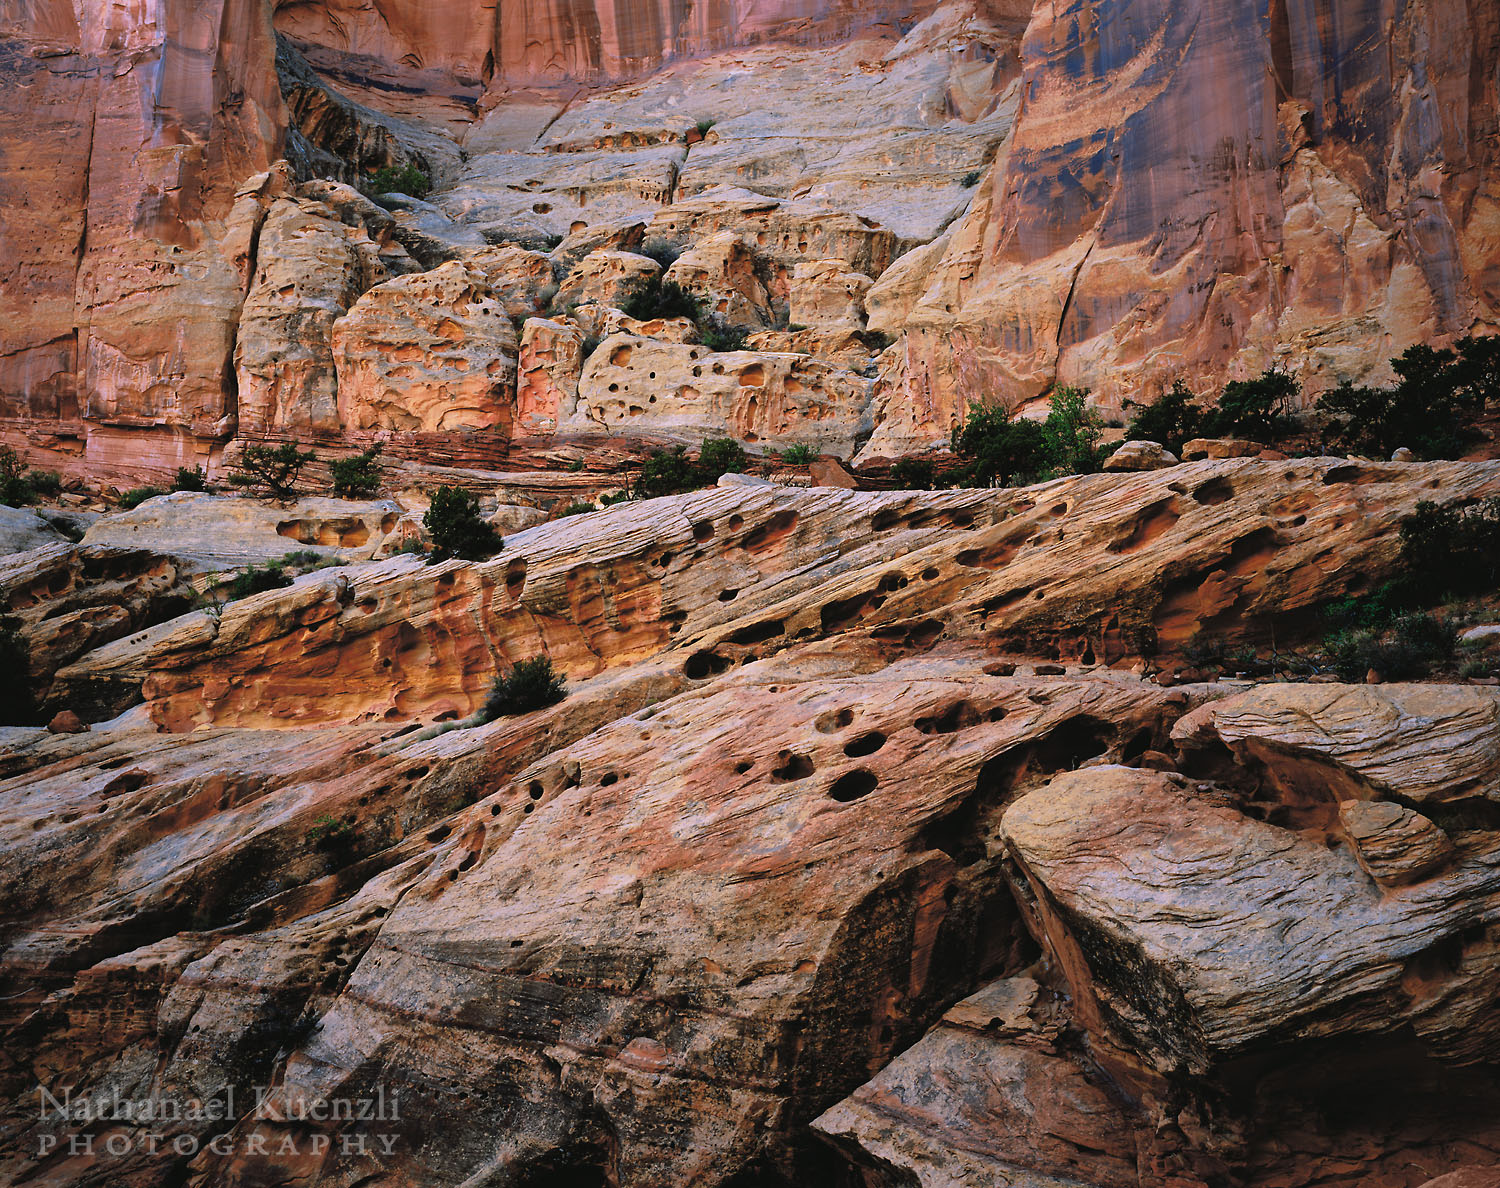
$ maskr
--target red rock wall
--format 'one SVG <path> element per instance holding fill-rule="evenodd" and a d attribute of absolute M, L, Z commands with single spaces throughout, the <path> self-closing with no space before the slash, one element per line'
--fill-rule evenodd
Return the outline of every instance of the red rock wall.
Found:
<path fill-rule="evenodd" d="M 938 423 L 972 399 L 1025 400 L 1056 382 L 1088 384 L 1115 400 L 1166 386 L 1176 372 L 1205 391 L 1226 374 L 1255 373 L 1274 360 L 1289 362 L 1315 387 L 1370 373 L 1410 342 L 1461 332 L 1500 318 L 1500 139 L 1496 124 L 1500 12 L 1485 0 L 1143 0 L 1128 5 L 1087 0 L 1039 0 L 1023 45 L 1025 94 L 1012 141 L 938 271 L 939 297 L 927 299 L 908 353 L 905 401 L 935 408 Z"/>

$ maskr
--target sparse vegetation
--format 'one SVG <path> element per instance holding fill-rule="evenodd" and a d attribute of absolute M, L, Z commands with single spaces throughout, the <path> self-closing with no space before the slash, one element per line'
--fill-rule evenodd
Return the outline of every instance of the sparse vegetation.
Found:
<path fill-rule="evenodd" d="M 587 514 L 599 510 L 595 504 L 588 502 L 576 502 L 567 506 L 558 514 L 558 518 L 564 518 Z"/>
<path fill-rule="evenodd" d="M 1099 446 L 1103 421 L 1086 403 L 1087 390 L 1062 387 L 1053 397 L 1046 422 L 1015 418 L 1003 407 L 987 409 L 974 404 L 964 425 L 953 431 L 952 450 L 968 463 L 963 480 L 983 488 L 1037 481 L 1069 473 L 1087 473 L 1098 469 L 1104 455 Z"/>
<path fill-rule="evenodd" d="M 269 590 L 284 588 L 293 584 L 293 579 L 281 566 L 269 563 L 263 566 L 252 565 L 236 576 L 229 589 L 228 596 L 231 601 L 242 599 Z"/>
<path fill-rule="evenodd" d="M 1043 425 L 1044 450 L 1047 465 L 1053 474 L 1092 473 L 1098 470 L 1103 458 L 1100 446 L 1103 424 L 1099 414 L 1087 405 L 1088 390 L 1063 386 L 1051 398 L 1049 415 Z"/>
<path fill-rule="evenodd" d="M 1456 647 L 1456 630 L 1447 620 L 1428 613 L 1410 612 L 1396 615 L 1386 620 L 1334 632 L 1323 641 L 1329 665 L 1345 681 L 1360 681 L 1372 670 L 1385 680 L 1406 680 L 1429 675 L 1434 668 L 1452 661 Z"/>
<path fill-rule="evenodd" d="M 694 131 L 696 131 L 700 138 L 705 137 L 710 130 L 717 125 L 717 120 L 710 118 L 705 118 L 699 120 L 694 127 Z"/>
<path fill-rule="evenodd" d="M 707 438 L 701 446 L 696 470 L 703 483 L 710 484 L 726 473 L 744 473 L 749 460 L 742 446 L 732 438 L 724 437 Z"/>
<path fill-rule="evenodd" d="M 715 353 L 725 353 L 743 350 L 749 333 L 746 328 L 730 324 L 716 316 L 708 316 L 699 323 L 699 337 L 702 344 Z"/>
<path fill-rule="evenodd" d="M 174 492 L 207 492 L 209 488 L 206 478 L 201 468 L 189 469 L 185 467 L 178 467 L 172 488 Z"/>
<path fill-rule="evenodd" d="M 168 493 L 165 489 L 153 486 L 146 486 L 128 490 L 120 495 L 119 500 L 120 506 L 127 510 L 133 509 L 150 499 Z"/>
<path fill-rule="evenodd" d="M 803 443 L 797 443 L 787 448 L 781 455 L 781 461 L 789 465 L 800 466 L 809 465 L 816 460 L 819 455 L 817 450 L 810 445 Z"/>
<path fill-rule="evenodd" d="M 1300 387 L 1290 374 L 1273 367 L 1254 379 L 1227 383 L 1217 406 L 1207 417 L 1207 429 L 1210 436 L 1241 438 L 1268 444 L 1290 433 L 1297 426 L 1292 414 Z"/>
<path fill-rule="evenodd" d="M 0 503 L 15 507 L 25 506 L 35 502 L 40 497 L 54 497 L 62 490 L 62 478 L 58 472 L 27 469 L 14 449 L 7 446 L 0 446 Z"/>
<path fill-rule="evenodd" d="M 698 298 L 688 290 L 675 281 L 664 281 L 658 276 L 652 278 L 642 289 L 622 303 L 621 310 L 628 316 L 639 321 L 649 321 L 657 319 L 686 318 L 696 321 L 701 315 L 701 306 Z"/>
<path fill-rule="evenodd" d="M 502 717 L 522 715 L 558 703 L 566 697 L 566 679 L 555 672 L 549 658 L 541 656 L 515 664 L 509 672 L 497 676 L 482 715 L 482 720 L 487 722 Z"/>
<path fill-rule="evenodd" d="M 366 193 L 376 195 L 399 193 L 424 200 L 431 191 L 430 177 L 413 163 L 409 162 L 402 166 L 383 166 L 368 177 L 364 189 Z"/>
<path fill-rule="evenodd" d="M 429 557 L 430 562 L 436 563 L 453 558 L 475 561 L 487 560 L 503 548 L 503 538 L 495 527 L 480 516 L 478 497 L 462 488 L 443 486 L 432 492 L 430 506 L 424 517 L 424 526 L 433 543 L 433 550 Z"/>
<path fill-rule="evenodd" d="M 305 839 L 309 847 L 329 853 L 336 853 L 349 850 L 353 847 L 357 836 L 353 821 L 336 818 L 330 815 L 325 815 L 315 820 L 307 831 Z"/>
<path fill-rule="evenodd" d="M 658 262 L 664 273 L 673 266 L 682 255 L 682 250 L 674 242 L 663 240 L 654 240 L 638 248 L 637 253 Z"/>
<path fill-rule="evenodd" d="M 1479 502 L 1446 507 L 1429 502 L 1419 502 L 1414 514 L 1404 519 L 1401 528 L 1401 562 L 1408 584 L 1447 596 L 1494 591 L 1500 584 L 1500 496 Z"/>
<path fill-rule="evenodd" d="M 966 188 L 973 188 L 977 186 L 982 179 L 982 172 L 978 170 L 973 170 L 964 175 L 961 184 Z"/>
<path fill-rule="evenodd" d="M 376 443 L 364 451 L 346 458 L 335 459 L 330 464 L 334 494 L 346 498 L 356 498 L 374 496 L 379 491 L 381 476 L 379 460 L 381 445 Z"/>
<path fill-rule="evenodd" d="M 920 458 L 902 458 L 892 467 L 891 478 L 896 488 L 904 490 L 931 490 L 935 487 L 936 477 L 934 464 L 930 459 Z"/>
<path fill-rule="evenodd" d="M 1138 410 L 1128 423 L 1125 434 L 1128 439 L 1155 441 L 1180 458 L 1186 442 L 1205 436 L 1206 411 L 1197 404 L 1197 397 L 1180 379 L 1169 390 L 1148 406 L 1127 400 L 1126 407 Z"/>
<path fill-rule="evenodd" d="M 266 494 L 281 500 L 289 500 L 297 497 L 296 484 L 303 468 L 316 458 L 312 451 L 300 451 L 295 442 L 287 442 L 280 446 L 250 445 L 245 448 L 239 461 L 233 464 L 229 478 L 233 485 Z"/>
<path fill-rule="evenodd" d="M 675 494 L 694 489 L 698 484 L 697 470 L 687 455 L 686 448 L 681 445 L 668 450 L 655 450 L 643 464 L 634 486 L 635 494 L 641 498 L 653 498 Z"/>
<path fill-rule="evenodd" d="M 62 488 L 62 477 L 57 471 L 49 471 L 29 470 L 26 476 L 27 480 L 38 495 L 43 497 L 50 498 L 57 496 Z"/>

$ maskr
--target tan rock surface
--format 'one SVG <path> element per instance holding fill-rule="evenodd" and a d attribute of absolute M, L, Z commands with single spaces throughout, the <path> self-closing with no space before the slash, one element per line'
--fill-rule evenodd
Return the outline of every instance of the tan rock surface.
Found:
<path fill-rule="evenodd" d="M 332 346 L 341 423 L 350 430 L 414 432 L 485 431 L 508 436 L 515 416 L 517 337 L 503 300 L 491 290 L 483 272 L 458 262 L 451 262 L 429 272 L 398 278 L 368 290 L 332 328 Z"/>
<path fill-rule="evenodd" d="M 816 445 L 830 453 L 848 455 L 856 438 L 868 430 L 868 382 L 861 376 L 809 356 L 745 351 L 716 353 L 701 345 L 679 345 L 619 333 L 606 339 L 584 365 L 573 428 L 595 427 L 618 433 L 644 430 L 696 442 L 707 436 L 727 434 L 748 443 Z"/>
<path fill-rule="evenodd" d="M 755 329 L 767 328 L 774 319 L 769 294 L 759 275 L 754 254 L 737 233 L 731 230 L 718 233 L 698 242 L 684 253 L 667 269 L 664 279 L 679 284 L 700 298 L 705 311 L 729 325 Z"/>
<path fill-rule="evenodd" d="M 794 269 L 790 287 L 790 322 L 805 326 L 850 325 L 862 329 L 866 320 L 864 298 L 872 283 L 868 276 L 850 269 L 840 259 L 799 264 Z"/>
<path fill-rule="evenodd" d="M 592 302 L 618 308 L 662 274 L 661 266 L 653 260 L 629 252 L 598 250 L 585 257 L 563 280 L 553 303 L 559 307 Z"/>
<path fill-rule="evenodd" d="M 1361 867 L 1382 886 L 1395 887 L 1418 881 L 1447 865 L 1455 854 L 1448 836 L 1430 820 L 1403 806 L 1388 801 L 1344 801 L 1339 807 L 1340 822 L 1353 847 Z"/>
<path fill-rule="evenodd" d="M 518 433 L 549 437 L 556 433 L 560 422 L 570 417 L 576 408 L 579 380 L 583 366 L 584 332 L 569 319 L 530 318 L 525 322 L 520 339 L 515 421 Z"/>

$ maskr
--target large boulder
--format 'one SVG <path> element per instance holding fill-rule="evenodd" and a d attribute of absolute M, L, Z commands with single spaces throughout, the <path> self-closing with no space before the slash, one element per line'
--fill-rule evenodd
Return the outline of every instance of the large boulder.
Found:
<path fill-rule="evenodd" d="M 539 436 L 549 436 L 555 433 L 560 422 L 571 415 L 577 403 L 579 380 L 583 364 L 584 332 L 570 319 L 530 318 L 523 326 L 520 345 L 516 402 L 516 428 L 518 433 Z"/>
<path fill-rule="evenodd" d="M 790 320 L 792 324 L 804 326 L 850 326 L 863 329 L 865 322 L 865 296 L 873 283 L 868 276 L 850 267 L 841 258 L 797 264 L 793 272 L 790 289 Z"/>
<path fill-rule="evenodd" d="M 699 297 L 705 311 L 728 325 L 760 330 L 771 325 L 774 316 L 770 304 L 770 296 L 760 276 L 755 254 L 735 231 L 727 230 L 715 234 L 689 248 L 666 270 L 665 279 L 679 284 Z"/>
<path fill-rule="evenodd" d="M 458 430 L 486 430 L 508 435 L 513 420 L 517 344 L 515 331 L 504 303 L 492 292 L 483 273 L 455 260 L 428 272 L 393 280 L 369 290 L 333 328 L 333 347 L 338 379 L 338 399 L 345 428 L 361 431 L 447 432 Z"/>
<path fill-rule="evenodd" d="M 560 308 L 593 301 L 608 306 L 619 307 L 661 275 L 661 266 L 655 260 L 623 251 L 599 250 L 588 254 L 563 280 L 554 300 L 554 306 Z"/>

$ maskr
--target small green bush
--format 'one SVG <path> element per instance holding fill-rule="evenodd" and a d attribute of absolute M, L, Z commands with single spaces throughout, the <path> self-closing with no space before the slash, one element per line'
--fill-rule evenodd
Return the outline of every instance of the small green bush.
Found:
<path fill-rule="evenodd" d="M 293 584 L 293 578 L 284 571 L 280 566 L 269 563 L 263 567 L 253 565 L 236 576 L 229 590 L 229 597 L 231 601 L 245 598 L 269 590 L 284 588 Z"/>
<path fill-rule="evenodd" d="M 1043 425 L 1044 450 L 1053 472 L 1067 474 L 1094 473 L 1103 462 L 1099 443 L 1102 435 L 1102 420 L 1096 411 L 1087 406 L 1087 389 L 1062 387 L 1051 398 L 1049 415 Z"/>
<path fill-rule="evenodd" d="M 128 510 L 133 509 L 148 500 L 168 493 L 165 489 L 153 486 L 148 486 L 131 489 L 121 494 L 119 501 L 121 507 Z"/>
<path fill-rule="evenodd" d="M 1009 410 L 1003 406 L 986 408 L 974 403 L 964 424 L 952 431 L 952 451 L 968 463 L 964 476 L 964 480 L 981 487 L 1008 486 L 1014 480 L 1029 481 L 1047 467 L 1047 438 L 1041 424 L 1029 419 L 1013 419 Z"/>
<path fill-rule="evenodd" d="M 781 460 L 787 464 L 796 466 L 809 465 L 817 459 L 819 455 L 818 451 L 810 445 L 803 443 L 798 443 L 787 448 L 781 455 Z"/>
<path fill-rule="evenodd" d="M 57 471 L 47 471 L 29 470 L 26 477 L 35 492 L 39 495 L 45 497 L 55 497 L 62 490 L 62 477 Z"/>
<path fill-rule="evenodd" d="M 621 307 L 626 315 L 638 321 L 647 321 L 682 317 L 696 321 L 701 315 L 701 303 L 695 295 L 674 281 L 663 281 L 659 276 L 653 278 L 638 292 L 626 300 Z"/>
<path fill-rule="evenodd" d="M 25 506 L 36 501 L 36 492 L 26 473 L 19 456 L 10 446 L 0 446 L 0 503 L 15 507 Z"/>
<path fill-rule="evenodd" d="M 507 673 L 497 676 L 482 715 L 483 721 L 492 721 L 500 717 L 521 715 L 558 703 L 566 697 L 566 683 L 564 678 L 555 672 L 549 658 L 542 656 L 518 663 Z"/>
<path fill-rule="evenodd" d="M 742 446 L 732 438 L 724 437 L 706 438 L 700 448 L 697 470 L 703 483 L 710 484 L 726 473 L 744 473 L 748 463 L 748 458 Z"/>
<path fill-rule="evenodd" d="M 431 181 L 427 174 L 409 161 L 403 166 L 384 166 L 369 175 L 365 188 L 366 192 L 376 195 L 391 193 L 402 193 L 418 199 L 425 199 L 431 190 Z"/>
<path fill-rule="evenodd" d="M 904 490 L 932 490 L 935 484 L 935 465 L 930 459 L 920 458 L 902 458 L 892 467 L 891 476 L 896 488 Z"/>
<path fill-rule="evenodd" d="M 435 545 L 429 559 L 433 564 L 455 557 L 471 561 L 486 561 L 503 548 L 503 539 L 495 527 L 480 516 L 478 497 L 462 488 L 443 486 L 432 492 L 430 506 L 424 517 L 424 527 Z"/>
<path fill-rule="evenodd" d="M 330 464 L 334 494 L 346 498 L 356 498 L 373 496 L 379 491 L 381 479 L 379 460 L 382 446 L 376 443 L 363 452 L 344 458 L 333 460 Z"/>
<path fill-rule="evenodd" d="M 1409 680 L 1429 675 L 1433 669 L 1452 660 L 1456 646 L 1456 632 L 1451 624 L 1433 615 L 1419 612 L 1398 615 L 1382 628 L 1361 628 L 1335 633 L 1324 639 L 1324 650 L 1334 671 L 1345 681 L 1360 681 L 1371 669 L 1389 681 Z"/>
<path fill-rule="evenodd" d="M 709 317 L 699 324 L 699 341 L 713 353 L 727 353 L 743 350 L 749 333 L 745 327 L 731 325 L 717 317 Z"/>
<path fill-rule="evenodd" d="M 967 173 L 963 178 L 961 184 L 966 188 L 973 188 L 977 186 L 982 179 L 982 172 L 978 170 L 974 170 Z"/>
<path fill-rule="evenodd" d="M 875 330 L 863 330 L 856 334 L 867 350 L 878 353 L 887 350 L 896 340 L 889 334 L 883 331 Z"/>
<path fill-rule="evenodd" d="M 233 464 L 230 482 L 235 486 L 259 491 L 283 500 L 294 499 L 297 493 L 295 485 L 303 468 L 315 459 L 315 453 L 300 451 L 292 441 L 277 447 L 251 445 L 246 447 L 239 461 Z"/>
<path fill-rule="evenodd" d="M 669 450 L 654 450 L 642 467 L 635 484 L 635 493 L 642 498 L 653 498 L 680 493 L 693 489 L 697 486 L 698 472 L 682 446 L 677 446 Z"/>
<path fill-rule="evenodd" d="M 565 518 L 580 515 L 589 514 L 599 509 L 595 504 L 588 502 L 575 502 L 564 508 L 559 514 L 558 518 Z"/>
<path fill-rule="evenodd" d="M 181 466 L 177 471 L 172 488 L 174 492 L 204 492 L 209 489 L 206 478 L 201 468 L 189 469 Z"/>
<path fill-rule="evenodd" d="M 785 329 L 791 333 L 797 333 L 806 331 L 810 328 L 805 324 L 789 322 Z"/>
<path fill-rule="evenodd" d="M 702 137 L 706 137 L 707 133 L 717 124 L 717 120 L 710 118 L 705 118 L 698 121 L 695 126 L 695 131 Z"/>
<path fill-rule="evenodd" d="M 316 820 L 307 831 L 305 840 L 310 847 L 326 852 L 335 853 L 352 849 L 356 839 L 356 831 L 352 821 L 339 819 L 329 815 L 324 815 Z"/>
<path fill-rule="evenodd" d="M 1148 405 L 1127 401 L 1127 407 L 1138 410 L 1127 424 L 1126 439 L 1154 441 L 1179 457 L 1187 441 L 1205 436 L 1206 412 L 1197 404 L 1198 397 L 1179 379 L 1170 390 Z"/>
<path fill-rule="evenodd" d="M 1209 435 L 1247 439 L 1269 444 L 1293 431 L 1296 426 L 1292 413 L 1300 387 L 1290 374 L 1273 367 L 1254 380 L 1233 381 L 1226 385 L 1216 409 L 1208 414 L 1206 429 Z"/>
<path fill-rule="evenodd" d="M 638 248 L 637 253 L 653 260 L 659 264 L 664 272 L 671 268 L 682 255 L 682 250 L 674 242 L 663 240 L 655 240 Z"/>

